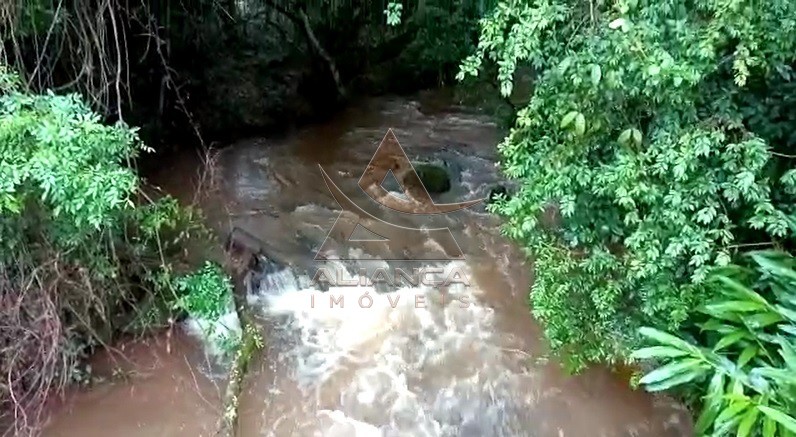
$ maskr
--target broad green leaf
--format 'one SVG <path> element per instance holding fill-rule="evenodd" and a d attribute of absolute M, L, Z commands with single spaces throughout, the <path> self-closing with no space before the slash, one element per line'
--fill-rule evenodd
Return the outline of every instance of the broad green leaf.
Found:
<path fill-rule="evenodd" d="M 704 375 L 707 370 L 709 370 L 709 367 L 703 363 L 695 363 L 689 370 L 666 379 L 655 383 L 650 383 L 645 385 L 645 389 L 650 392 L 658 392 L 667 390 L 671 388 L 685 384 Z"/>
<path fill-rule="evenodd" d="M 732 423 L 733 419 L 737 419 L 739 415 L 744 414 L 745 410 L 749 409 L 750 403 L 741 401 L 732 403 L 719 414 L 715 421 L 715 426 L 719 428 L 726 427 L 728 423 Z"/>
<path fill-rule="evenodd" d="M 744 393 L 744 386 L 741 380 L 737 379 L 732 380 L 732 387 L 729 393 L 725 395 L 726 399 L 732 402 L 748 402 L 748 397 Z"/>
<path fill-rule="evenodd" d="M 778 328 L 782 331 L 786 333 L 791 335 L 796 336 L 796 326 L 792 325 L 780 325 Z"/>
<path fill-rule="evenodd" d="M 706 433 L 708 429 L 714 425 L 715 421 L 719 414 L 723 405 L 720 399 L 715 400 L 717 401 L 704 405 L 695 425 L 695 431 L 697 435 L 702 435 Z"/>
<path fill-rule="evenodd" d="M 751 408 L 743 417 L 740 422 L 737 433 L 737 437 L 747 437 L 751 435 L 753 427 L 756 424 L 759 413 L 758 409 Z"/>
<path fill-rule="evenodd" d="M 796 323 L 796 311 L 792 310 L 780 305 L 775 305 L 776 310 L 784 317 L 788 319 L 791 323 L 792 322 Z"/>
<path fill-rule="evenodd" d="M 594 86 L 598 85 L 602 76 L 602 74 L 601 69 L 599 65 L 594 64 L 591 68 L 591 79 L 592 83 Z"/>
<path fill-rule="evenodd" d="M 573 111 L 568 113 L 562 118 L 560 125 L 560 128 L 565 128 L 571 124 L 579 113 L 577 111 Z"/>
<path fill-rule="evenodd" d="M 575 118 L 575 131 L 576 135 L 581 136 L 585 133 L 586 122 L 585 119 L 584 115 L 582 113 L 578 113 L 576 117 Z"/>
<path fill-rule="evenodd" d="M 673 358 L 688 355 L 688 352 L 673 347 L 661 346 L 653 346 L 640 349 L 633 352 L 630 357 L 633 359 L 637 359 L 642 360 L 654 358 Z"/>
<path fill-rule="evenodd" d="M 714 331 L 726 335 L 734 332 L 738 327 L 724 323 L 721 319 L 710 319 L 710 320 L 698 326 L 704 331 Z"/>
<path fill-rule="evenodd" d="M 781 336 L 777 336 L 777 341 L 781 348 L 780 347 L 779 353 L 782 357 L 786 364 L 789 369 L 796 373 L 796 349 L 790 341 Z"/>
<path fill-rule="evenodd" d="M 756 292 L 733 279 L 725 276 L 718 276 L 718 280 L 724 284 L 728 289 L 736 294 L 736 296 L 743 296 L 761 305 L 766 306 L 770 305 L 768 301 Z"/>
<path fill-rule="evenodd" d="M 737 364 L 738 367 L 742 367 L 749 363 L 752 358 L 756 355 L 759 349 L 757 344 L 750 344 L 743 350 L 738 359 Z"/>
<path fill-rule="evenodd" d="M 661 382 L 682 374 L 689 374 L 699 372 L 704 364 L 703 360 L 693 359 L 685 359 L 672 362 L 652 371 L 643 377 L 639 381 L 641 384 L 648 385 Z"/>
<path fill-rule="evenodd" d="M 639 329 L 641 335 L 656 341 L 662 344 L 688 351 L 693 355 L 699 355 L 700 353 L 699 349 L 684 340 L 683 340 L 668 333 L 649 327 L 643 327 Z"/>
<path fill-rule="evenodd" d="M 724 403 L 723 394 L 724 396 L 724 375 L 717 372 L 711 378 L 707 393 L 705 397 L 705 405 L 695 424 L 696 435 L 703 435 L 711 427 L 718 416 Z"/>
<path fill-rule="evenodd" d="M 775 437 L 777 432 L 777 423 L 772 419 L 766 416 L 763 420 L 763 429 L 762 431 L 763 437 Z"/>
<path fill-rule="evenodd" d="M 769 418 L 773 420 L 786 429 L 791 432 L 796 433 L 796 419 L 789 415 L 779 410 L 767 406 L 759 405 L 756 407 L 765 415 Z"/>
<path fill-rule="evenodd" d="M 779 252 L 761 251 L 756 252 L 752 252 L 751 256 L 760 266 L 776 275 L 786 277 L 792 281 L 796 281 L 796 271 L 784 264 L 779 260 L 774 258 L 779 258 L 783 255 Z"/>
<path fill-rule="evenodd" d="M 709 309 L 706 305 L 696 310 L 713 318 L 715 318 L 706 323 L 718 327 L 721 325 L 721 321 L 727 321 L 739 324 L 741 324 L 742 320 L 740 316 L 741 313 L 726 311 L 716 311 L 716 308 Z M 717 332 L 726 333 L 735 331 L 735 326 L 728 330 L 724 327 L 720 327 L 723 330 L 715 329 Z M 718 310 L 722 309 L 720 306 Z"/>
<path fill-rule="evenodd" d="M 714 352 L 717 352 L 725 348 L 733 345 L 741 340 L 749 337 L 748 333 L 739 329 L 735 332 L 724 336 L 717 342 L 713 349 Z"/>
<path fill-rule="evenodd" d="M 721 371 L 728 375 L 735 375 L 738 370 L 736 364 L 731 360 L 724 355 L 715 353 L 708 350 L 703 352 L 703 356 L 706 361 L 717 370 Z"/>
<path fill-rule="evenodd" d="M 792 384 L 796 385 L 796 373 L 793 372 L 786 369 L 777 368 L 769 366 L 765 366 L 752 369 L 749 373 L 750 378 L 759 375 L 775 382 L 786 384 Z"/>
<path fill-rule="evenodd" d="M 727 436 L 731 434 L 733 429 L 737 427 L 740 421 L 743 416 L 743 412 L 740 413 L 721 422 L 719 422 L 717 418 L 712 436 Z"/>
<path fill-rule="evenodd" d="M 761 329 L 784 321 L 784 318 L 779 314 L 775 312 L 765 312 L 767 313 L 756 314 L 742 317 L 743 321 L 752 329 Z"/>
<path fill-rule="evenodd" d="M 737 300 L 733 301 L 726 301 L 715 303 L 705 305 L 705 310 L 712 315 L 725 315 L 731 313 L 751 312 L 760 311 L 766 309 L 766 306 L 752 301 L 746 301 Z"/>

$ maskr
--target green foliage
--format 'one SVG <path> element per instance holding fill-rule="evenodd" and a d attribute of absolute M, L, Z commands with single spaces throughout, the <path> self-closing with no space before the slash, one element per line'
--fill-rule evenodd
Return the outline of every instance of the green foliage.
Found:
<path fill-rule="evenodd" d="M 241 331 L 236 327 L 224 325 L 223 316 L 235 312 L 233 297 L 233 287 L 230 277 L 216 264 L 207 261 L 201 269 L 176 279 L 177 299 L 174 303 L 175 308 L 184 311 L 198 323 L 206 339 L 210 342 L 211 347 L 220 352 L 221 358 L 228 358 L 233 357 L 241 345 Z"/>
<path fill-rule="evenodd" d="M 461 59 L 475 48 L 477 24 L 493 1 L 440 0 L 418 1 L 405 0 L 401 2 L 388 2 L 383 12 L 387 19 L 388 27 L 404 34 L 393 40 L 405 39 L 407 35 L 411 35 L 410 43 L 401 50 L 399 55 L 391 64 L 393 86 L 407 86 L 402 83 L 408 79 L 416 86 L 439 86 L 452 82 Z M 389 49 L 392 44 L 387 38 L 385 48 Z M 376 28 L 375 32 L 382 34 L 384 29 Z M 376 48 L 376 54 L 381 49 Z"/>
<path fill-rule="evenodd" d="M 200 229 L 192 212 L 181 208 L 175 200 L 167 197 L 154 201 L 144 201 L 140 181 L 131 165 L 140 151 L 145 149 L 134 130 L 122 124 L 107 126 L 77 95 L 33 94 L 23 91 L 19 78 L 0 65 L 0 265 L 0 291 L 9 304 L 0 306 L 0 342 L 6 346 L 0 351 L 0 369 L 7 381 L 0 388 L 0 404 L 11 406 L 15 417 L 39 417 L 48 393 L 70 380 L 86 381 L 80 363 L 96 345 L 107 344 L 118 330 L 126 328 L 131 309 L 143 301 L 152 302 L 174 294 L 173 273 L 182 244 Z M 14 425 L 34 427 L 37 423 L 18 423 Z"/>
<path fill-rule="evenodd" d="M 54 21 L 56 17 L 56 7 L 50 0 L 8 0 L 3 12 L 4 17 L 0 17 L 0 22 L 7 23 L 12 23 L 16 26 L 14 30 L 17 38 L 46 33 L 51 26 L 56 26 L 63 23 Z M 12 30 L 7 28 L 0 28 L 0 36 L 6 38 L 10 36 L 5 33 Z"/>
<path fill-rule="evenodd" d="M 386 17 L 386 21 L 389 26 L 396 26 L 400 24 L 401 20 L 401 13 L 403 8 L 403 4 L 395 2 L 391 2 L 387 4 L 387 9 L 385 9 L 384 13 Z"/>
<path fill-rule="evenodd" d="M 712 268 L 730 263 L 738 248 L 750 244 L 790 244 L 796 222 L 793 218 L 796 171 L 792 169 L 793 157 L 793 118 L 791 66 L 796 59 L 796 3 L 788 0 L 766 0 L 761 3 L 716 0 L 641 2 L 630 0 L 585 3 L 573 0 L 503 1 L 483 23 L 477 50 L 462 62 L 459 80 L 495 67 L 503 96 L 512 94 L 515 71 L 524 65 L 535 69 L 536 79 L 528 106 L 518 111 L 516 125 L 499 147 L 504 173 L 523 182 L 519 194 L 492 207 L 507 218 L 506 234 L 523 243 L 535 258 L 535 283 L 532 290 L 533 313 L 542 323 L 554 350 L 566 353 L 575 368 L 594 361 L 617 361 L 639 340 L 636 329 L 644 323 L 663 330 L 676 330 L 694 307 L 704 302 L 704 281 Z M 552 203 L 560 214 L 554 229 L 540 229 L 539 217 Z"/>
<path fill-rule="evenodd" d="M 175 304 L 178 307 L 186 311 L 190 316 L 210 320 L 216 320 L 233 309 L 232 294 L 233 287 L 230 279 L 218 265 L 207 261 L 204 266 L 197 271 L 177 279 L 176 285 L 179 296 Z"/>
<path fill-rule="evenodd" d="M 642 328 L 641 333 L 656 344 L 633 352 L 633 358 L 659 360 L 663 365 L 645 375 L 640 381 L 649 391 L 659 391 L 682 386 L 702 397 L 702 410 L 696 425 L 697 435 L 778 436 L 796 435 L 796 348 L 796 261 L 792 256 L 774 252 L 751 253 L 755 269 L 744 269 L 734 265 L 716 273 L 710 287 L 713 297 L 700 310 L 707 318 L 700 326 L 702 335 L 700 346 L 673 335 L 651 328 Z"/>
<path fill-rule="evenodd" d="M 35 224 L 50 236 L 59 247 L 74 247 L 105 227 L 118 226 L 119 211 L 133 208 L 133 198 L 138 186 L 138 180 L 133 170 L 120 164 L 133 159 L 142 147 L 133 130 L 122 125 L 110 126 L 101 124 L 99 116 L 91 111 L 77 95 L 29 95 L 12 88 L 0 97 L 0 210 L 3 216 L 0 238 L 13 248 L 18 244 L 25 231 Z"/>

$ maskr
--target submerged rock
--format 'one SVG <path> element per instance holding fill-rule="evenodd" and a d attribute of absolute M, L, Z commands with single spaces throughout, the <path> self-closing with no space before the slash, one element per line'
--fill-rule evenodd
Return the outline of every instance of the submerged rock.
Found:
<path fill-rule="evenodd" d="M 443 166 L 432 164 L 421 163 L 413 165 L 422 184 L 430 194 L 438 194 L 448 192 L 451 188 L 451 184 L 450 177 L 447 170 Z M 415 184 L 418 182 L 410 180 L 411 175 L 404 181 L 409 184 Z"/>

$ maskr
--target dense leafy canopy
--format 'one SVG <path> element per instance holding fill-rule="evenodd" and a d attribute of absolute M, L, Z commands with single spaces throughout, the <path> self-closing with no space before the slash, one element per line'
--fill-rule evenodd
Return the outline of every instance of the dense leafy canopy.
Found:
<path fill-rule="evenodd" d="M 736 0 L 582 2 L 569 0 L 518 1 L 503 1 L 483 23 L 477 52 L 463 61 L 460 78 L 476 74 L 495 64 L 503 95 L 510 95 L 518 66 L 531 65 L 536 76 L 530 103 L 518 113 L 516 126 L 500 146 L 504 173 L 523 182 L 519 194 L 495 207 L 508 218 L 507 233 L 527 246 L 536 263 L 536 280 L 532 292 L 533 312 L 544 326 L 554 349 L 567 352 L 573 365 L 622 358 L 637 341 L 637 327 L 647 323 L 663 329 L 677 329 L 704 296 L 704 281 L 712 267 L 729 264 L 738 249 L 752 245 L 787 245 L 796 224 L 792 216 L 796 183 L 793 124 L 796 113 L 792 65 L 796 58 L 796 3 L 789 0 L 742 1 Z M 561 216 L 556 229 L 542 230 L 539 216 L 551 203 L 556 205 Z"/>

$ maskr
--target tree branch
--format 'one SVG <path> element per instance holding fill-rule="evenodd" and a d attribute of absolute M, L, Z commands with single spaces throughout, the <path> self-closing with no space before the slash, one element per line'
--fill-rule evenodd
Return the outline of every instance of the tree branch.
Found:
<path fill-rule="evenodd" d="M 284 15 L 301 28 L 308 40 L 313 50 L 318 56 L 324 60 L 335 83 L 338 93 L 341 97 L 346 98 L 347 94 L 340 75 L 333 58 L 328 53 L 318 39 L 313 30 L 308 16 L 303 8 L 299 7 L 297 12 L 293 12 L 271 0 L 266 0 L 265 4 Z"/>

